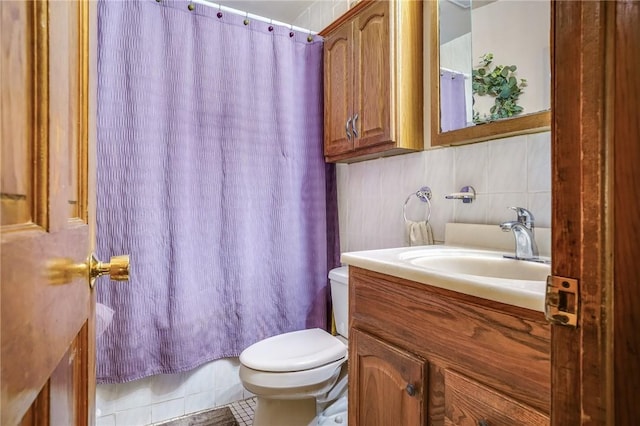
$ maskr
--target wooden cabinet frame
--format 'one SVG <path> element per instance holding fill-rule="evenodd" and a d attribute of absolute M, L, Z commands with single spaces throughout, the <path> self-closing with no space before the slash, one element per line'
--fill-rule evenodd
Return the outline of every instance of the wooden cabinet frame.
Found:
<path fill-rule="evenodd" d="M 320 33 L 325 39 L 324 57 L 325 117 L 325 159 L 329 162 L 349 162 L 422 150 L 424 145 L 422 33 L 423 5 L 421 1 L 389 1 L 363 0 Z"/>

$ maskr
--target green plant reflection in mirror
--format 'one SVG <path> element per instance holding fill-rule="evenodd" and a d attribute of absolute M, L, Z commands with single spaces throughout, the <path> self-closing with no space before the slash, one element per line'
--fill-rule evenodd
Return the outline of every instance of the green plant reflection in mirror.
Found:
<path fill-rule="evenodd" d="M 516 74 L 517 69 L 517 65 L 492 65 L 493 59 L 493 53 L 487 53 L 481 56 L 481 60 L 479 65 L 472 70 L 472 90 L 474 98 L 478 96 L 490 96 L 494 98 L 494 105 L 489 109 L 490 114 L 483 114 L 481 117 L 479 112 L 474 108 L 473 121 L 476 125 L 500 119 L 513 117 L 523 112 L 524 108 L 518 104 L 519 98 L 527 84 L 526 78 L 518 78 Z"/>

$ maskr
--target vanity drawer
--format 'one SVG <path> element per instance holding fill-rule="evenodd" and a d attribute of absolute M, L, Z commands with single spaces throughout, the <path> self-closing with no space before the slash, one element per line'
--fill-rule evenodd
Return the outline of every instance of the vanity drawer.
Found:
<path fill-rule="evenodd" d="M 514 425 L 541 426 L 547 426 L 551 423 L 548 416 L 507 396 L 453 371 L 446 369 L 444 373 L 445 383 L 445 418 L 444 425 L 449 426 L 510 426 Z"/>

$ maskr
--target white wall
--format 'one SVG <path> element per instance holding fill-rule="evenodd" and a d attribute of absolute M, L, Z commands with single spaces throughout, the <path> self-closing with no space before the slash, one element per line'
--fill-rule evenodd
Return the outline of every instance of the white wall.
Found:
<path fill-rule="evenodd" d="M 513 212 L 507 211 L 506 206 L 516 205 L 528 208 L 533 212 L 539 226 L 550 227 L 550 136 L 549 132 L 451 148 L 437 148 L 418 153 L 337 166 L 341 251 L 349 251 L 402 246 L 403 240 L 402 205 L 407 196 L 425 184 L 433 189 L 432 223 L 437 241 L 444 239 L 444 223 L 448 221 L 497 224 L 501 221 L 513 219 Z M 186 373 L 155 376 L 124 384 L 98 385 L 97 393 L 98 426 L 141 426 L 226 404 L 252 396 L 241 387 L 238 376 L 239 363 L 236 357 L 212 362 Z M 348 0 L 317 0 L 291 24 L 317 31 L 321 30 L 347 10 Z M 472 204 L 463 204 L 457 200 L 445 200 L 444 195 L 466 185 L 473 185 L 478 192 L 478 199 Z M 429 135 L 429 77 L 428 62 L 425 66 L 425 134 Z M 409 204 L 408 217 L 413 219 L 424 213 L 417 201 Z M 425 43 L 425 59 L 429 57 L 428 50 L 429 43 Z"/>
<path fill-rule="evenodd" d="M 449 148 L 430 149 L 426 151 L 346 165 L 338 164 L 338 198 L 341 252 L 404 246 L 404 232 L 402 209 L 405 199 L 425 184 L 433 190 L 431 223 L 436 241 L 444 241 L 444 225 L 448 222 L 494 224 L 515 219 L 515 214 L 507 206 L 520 206 L 529 209 L 536 219 L 537 226 L 550 227 L 551 200 L 550 167 L 550 132 L 544 132 Z M 474 203 L 464 204 L 459 200 L 448 200 L 443 197 L 450 192 L 457 192 L 465 185 L 472 185 L 478 193 Z M 426 206 L 414 197 L 408 203 L 408 219 L 421 220 L 426 216 Z"/>
<path fill-rule="evenodd" d="M 473 67 L 478 66 L 480 56 L 486 53 L 494 53 L 494 58 L 491 68 L 496 65 L 517 65 L 517 78 L 526 78 L 528 83 L 519 99 L 518 104 L 524 108 L 522 115 L 550 109 L 550 2 L 545 0 L 516 1 L 512 0 L 500 0 L 472 10 L 472 35 Z M 494 103 L 494 98 L 487 96 L 476 96 L 475 109 L 482 113 L 489 113 L 490 108 Z"/>

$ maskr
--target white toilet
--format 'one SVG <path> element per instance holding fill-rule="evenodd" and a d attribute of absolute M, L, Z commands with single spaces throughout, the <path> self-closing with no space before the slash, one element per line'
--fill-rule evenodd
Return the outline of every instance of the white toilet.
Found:
<path fill-rule="evenodd" d="M 347 373 L 348 301 L 348 284 L 347 266 L 331 270 L 329 274 L 333 306 L 338 336 L 333 336 L 322 329 L 309 329 L 276 335 L 255 343 L 243 351 L 240 356 L 240 380 L 246 389 L 256 395 L 257 401 L 253 422 L 253 426 L 314 426 L 318 424 L 318 416 L 331 402 L 340 399 L 346 410 Z M 346 413 L 334 415 L 346 422 Z"/>

